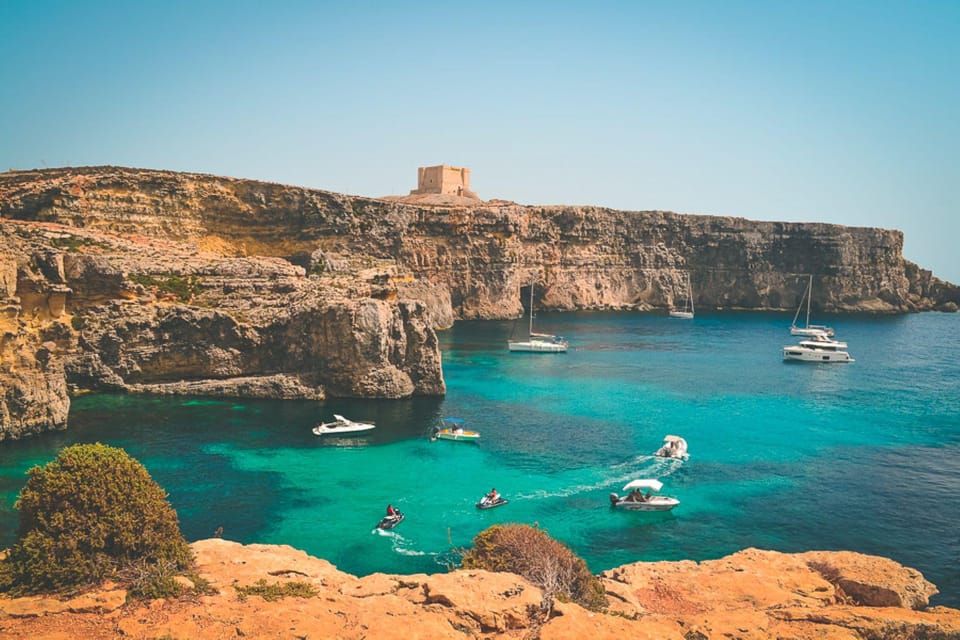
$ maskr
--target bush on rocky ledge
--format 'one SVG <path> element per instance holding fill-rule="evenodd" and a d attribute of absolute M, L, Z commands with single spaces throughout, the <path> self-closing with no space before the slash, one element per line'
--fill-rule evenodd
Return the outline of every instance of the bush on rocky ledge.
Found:
<path fill-rule="evenodd" d="M 161 567 L 161 571 L 149 571 L 159 579 L 158 588 L 149 591 L 166 595 L 163 585 L 171 581 L 171 573 L 188 568 L 193 556 L 180 530 L 176 512 L 168 502 L 167 495 L 142 465 L 123 450 L 97 443 L 71 446 L 62 450 L 56 459 L 44 466 L 30 469 L 28 480 L 15 505 L 20 512 L 21 521 L 17 540 L 0 566 L 0 589 L 14 595 L 67 591 L 108 578 L 126 582 L 132 573 L 143 574 L 146 568 Z"/>
<path fill-rule="evenodd" d="M 474 546 L 463 554 L 462 568 L 516 573 L 542 589 L 547 605 L 554 598 L 564 601 L 572 601 L 591 610 L 599 610 L 607 607 L 607 600 L 603 586 L 596 577 L 591 574 L 585 562 L 564 545 L 552 538 L 542 529 L 520 524 L 506 524 L 492 526 L 478 534 L 473 540 Z"/>

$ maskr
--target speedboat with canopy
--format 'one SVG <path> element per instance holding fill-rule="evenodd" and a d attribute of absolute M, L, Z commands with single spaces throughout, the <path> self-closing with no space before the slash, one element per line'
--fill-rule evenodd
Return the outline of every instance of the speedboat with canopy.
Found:
<path fill-rule="evenodd" d="M 440 439 L 453 441 L 476 442 L 480 439 L 480 433 L 472 430 L 468 430 L 464 428 L 465 420 L 454 417 L 442 418 L 440 425 L 434 428 L 432 440 Z"/>
<path fill-rule="evenodd" d="M 679 505 L 679 500 L 671 497 L 656 495 L 662 488 L 662 483 L 655 479 L 637 479 L 628 483 L 623 487 L 623 491 L 630 492 L 621 498 L 617 493 L 611 493 L 609 497 L 612 507 L 628 510 L 639 511 L 668 511 Z"/>
<path fill-rule="evenodd" d="M 337 434 L 352 433 L 370 431 L 376 427 L 373 423 L 356 422 L 348 419 L 340 415 L 334 414 L 334 421 L 326 423 L 319 423 L 311 430 L 314 434 L 319 436 Z"/>

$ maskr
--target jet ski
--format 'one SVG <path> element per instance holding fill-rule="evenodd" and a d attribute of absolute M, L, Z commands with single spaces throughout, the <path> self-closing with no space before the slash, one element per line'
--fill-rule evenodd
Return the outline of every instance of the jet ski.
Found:
<path fill-rule="evenodd" d="M 486 494 L 477 504 L 476 502 L 476 507 L 480 509 L 488 509 L 497 507 L 508 503 L 509 501 L 501 496 L 498 496 L 495 500 L 491 500 Z"/>
<path fill-rule="evenodd" d="M 377 528 L 385 530 L 388 530 L 393 528 L 403 521 L 405 516 L 397 510 L 396 515 L 389 516 L 391 515 L 386 516 L 378 523 Z"/>

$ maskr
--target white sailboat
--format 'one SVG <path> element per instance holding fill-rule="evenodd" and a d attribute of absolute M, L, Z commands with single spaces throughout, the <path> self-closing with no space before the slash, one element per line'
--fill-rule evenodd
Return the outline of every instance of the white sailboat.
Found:
<path fill-rule="evenodd" d="M 530 291 L 530 305 L 529 336 L 527 340 L 508 340 L 508 347 L 510 352 L 560 353 L 565 353 L 568 348 L 568 342 L 561 337 L 552 334 L 538 333 L 534 332 L 533 322 L 534 316 L 534 284 L 531 282 Z"/>
<path fill-rule="evenodd" d="M 692 299 L 692 289 L 689 271 L 687 273 L 686 299 L 682 310 L 671 310 L 668 315 L 673 318 L 688 319 L 694 319 L 694 311 Z"/>
<path fill-rule="evenodd" d="M 808 286 L 795 314 L 791 327 L 791 335 L 808 336 L 824 336 L 829 337 L 834 335 L 833 328 L 823 325 L 810 325 L 810 309 L 812 294 L 812 275 L 809 275 Z M 806 318 L 805 325 L 801 327 L 796 325 L 800 313 L 804 306 L 804 299 L 806 303 Z"/>

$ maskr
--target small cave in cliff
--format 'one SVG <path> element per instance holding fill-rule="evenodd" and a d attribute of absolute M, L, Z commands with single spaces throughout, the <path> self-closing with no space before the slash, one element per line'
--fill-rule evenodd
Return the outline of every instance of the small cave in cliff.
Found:
<path fill-rule="evenodd" d="M 521 286 L 519 292 L 520 300 L 524 315 L 530 314 L 531 298 L 531 288 L 533 288 L 533 305 L 535 309 L 543 310 L 543 293 L 546 288 L 542 285 L 538 286 L 534 285 L 529 285 Z"/>

